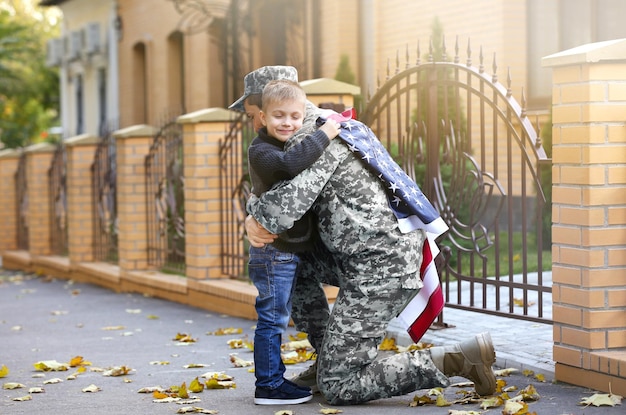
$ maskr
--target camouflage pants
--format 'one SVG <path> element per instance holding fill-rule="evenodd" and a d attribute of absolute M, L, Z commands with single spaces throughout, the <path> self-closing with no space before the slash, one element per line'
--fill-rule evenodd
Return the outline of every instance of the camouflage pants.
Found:
<path fill-rule="evenodd" d="M 376 269 L 355 272 L 347 260 L 339 260 L 319 246 L 316 251 L 303 256 L 302 267 L 294 293 L 292 315 L 297 329 L 308 333 L 311 342 L 318 352 L 318 384 L 320 391 L 331 405 L 356 404 L 376 399 L 402 395 L 416 390 L 449 385 L 448 380 L 434 365 L 428 351 L 402 353 L 384 357 L 379 356 L 378 348 L 390 320 L 396 316 L 416 292 L 412 290 L 402 289 L 400 276 L 380 276 Z M 322 287 L 321 282 L 338 286 L 340 290 L 331 313 Z"/>

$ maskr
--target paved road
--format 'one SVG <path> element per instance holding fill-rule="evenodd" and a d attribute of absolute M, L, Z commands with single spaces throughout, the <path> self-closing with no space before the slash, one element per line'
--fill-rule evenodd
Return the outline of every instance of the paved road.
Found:
<path fill-rule="evenodd" d="M 254 321 L 209 313 L 203 310 L 136 294 L 116 293 L 97 286 L 34 277 L 0 269 L 0 369 L 4 364 L 10 371 L 0 382 L 3 386 L 9 382 L 25 384 L 26 388 L 0 391 L 0 414 L 96 414 L 174 414 L 185 405 L 173 403 L 154 403 L 152 395 L 137 393 L 140 388 L 189 384 L 195 378 L 209 371 L 222 371 L 234 377 L 236 389 L 206 390 L 197 394 L 201 401 L 189 405 L 215 410 L 220 414 L 274 414 L 280 410 L 290 410 L 297 415 L 318 414 L 322 407 L 329 407 L 318 394 L 307 404 L 288 406 L 257 406 L 253 405 L 254 375 L 245 368 L 234 368 L 228 355 L 236 351 L 243 360 L 252 360 L 252 353 L 243 349 L 236 350 L 229 348 L 228 339 L 252 339 Z M 615 407 L 581 407 L 576 403 L 594 393 L 590 390 L 551 382 L 550 366 L 545 369 L 547 382 L 542 383 L 519 373 L 502 378 L 510 386 L 521 388 L 533 383 L 541 397 L 539 401 L 529 404 L 529 410 L 539 415 L 584 414 L 624 414 L 624 405 Z M 394 414 L 448 414 L 449 410 L 481 411 L 478 403 L 448 407 L 424 406 L 415 408 L 408 405 L 415 395 L 424 395 L 428 391 L 420 391 L 401 397 L 375 401 L 365 405 L 340 407 L 344 414 L 367 415 Z M 35 362 L 52 360 L 65 364 L 78 355 L 92 364 L 85 373 L 78 374 L 76 380 L 67 380 L 67 376 L 75 372 L 73 368 L 66 372 L 36 372 L 34 366 Z M 460 328 L 430 331 L 425 339 L 437 341 L 471 332 L 473 327 Z M 107 369 L 122 366 L 132 369 L 127 376 L 105 376 L 93 368 Z M 242 328 L 243 334 L 222 336 L 207 334 L 229 328 Z M 31 393 L 32 400 L 19 402 L 13 399 L 28 395 L 28 388 L 43 386 L 45 393 Z M 504 345 L 501 331 L 512 325 L 503 323 L 492 331 L 496 339 Z M 451 387 L 444 391 L 449 401 L 459 398 L 459 388 Z M 288 376 L 303 370 L 308 364 L 288 365 Z M 187 334 L 198 341 L 185 343 L 173 340 L 179 334 Z M 526 332 L 517 344 L 532 345 L 533 337 Z M 483 325 L 496 324 L 474 314 L 473 322 L 486 321 Z M 447 313 L 447 321 L 452 324 L 455 318 L 470 318 Z M 183 366 L 202 363 L 207 367 L 187 369 Z M 99 392 L 82 392 L 91 385 L 99 387 Z M 60 384 L 43 384 L 54 378 L 63 379 Z M 533 364 L 539 365 L 546 357 L 539 355 Z M 518 358 L 514 353 L 503 352 L 507 358 Z M 500 414 L 503 408 L 494 408 L 489 413 Z M 536 332 L 544 333 L 547 328 L 535 327 Z M 476 323 L 476 331 L 482 327 Z"/>

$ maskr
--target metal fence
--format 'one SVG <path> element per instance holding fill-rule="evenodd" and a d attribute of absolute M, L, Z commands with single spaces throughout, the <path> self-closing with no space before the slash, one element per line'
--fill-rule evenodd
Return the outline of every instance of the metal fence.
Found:
<path fill-rule="evenodd" d="M 93 215 L 94 259 L 98 261 L 117 263 L 119 258 L 118 251 L 118 236 L 119 232 L 117 210 L 117 172 L 115 140 L 110 132 L 104 132 L 103 136 L 96 149 L 93 163 L 91 167 L 91 175 L 93 202 L 92 201 Z"/>
<path fill-rule="evenodd" d="M 17 242 L 17 248 L 21 250 L 29 250 L 28 215 L 28 195 L 26 171 L 26 154 L 22 151 L 18 163 L 17 170 L 15 174 L 16 202 L 16 214 L 17 222 L 16 226 Z"/>
<path fill-rule="evenodd" d="M 68 253 L 68 226 L 67 209 L 66 154 L 66 147 L 61 141 L 57 146 L 52 159 L 50 167 L 48 171 L 48 181 L 50 208 L 49 206 L 50 220 L 50 247 L 52 255 L 66 256 Z"/>
<path fill-rule="evenodd" d="M 180 274 L 184 274 L 185 268 L 185 239 L 184 206 L 183 150 L 182 129 L 180 125 L 173 121 L 163 125 L 155 136 L 145 161 L 146 174 L 148 257 L 148 264 L 162 271 Z"/>
<path fill-rule="evenodd" d="M 436 60 L 431 46 L 428 62 L 421 62 L 418 48 L 416 64 L 411 65 L 408 60 L 404 70 L 397 69 L 376 92 L 368 103 L 362 119 L 398 158 L 402 166 L 416 181 L 435 205 L 451 229 L 441 240 L 444 262 L 439 270 L 448 306 L 493 314 L 544 322 L 551 322 L 551 310 L 543 305 L 551 298 L 551 280 L 543 274 L 543 217 L 551 214 L 541 186 L 542 165 L 549 168 L 550 162 L 527 115 L 523 95 L 521 106 L 512 96 L 510 76 L 505 87 L 498 81 L 495 56 L 491 74 L 485 73 L 482 53 L 478 67 L 472 67 L 470 46 L 466 62 L 461 64 L 457 45 L 451 62 L 447 61 L 445 48 L 441 60 Z"/>

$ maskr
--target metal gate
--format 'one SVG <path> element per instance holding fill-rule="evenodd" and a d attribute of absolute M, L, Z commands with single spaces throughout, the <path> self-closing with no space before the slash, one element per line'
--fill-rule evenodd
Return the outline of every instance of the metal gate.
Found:
<path fill-rule="evenodd" d="M 403 70 L 399 69 L 374 93 L 360 119 L 373 130 L 407 172 L 421 187 L 440 212 L 451 230 L 440 241 L 443 257 L 438 267 L 444 290 L 447 306 L 541 322 L 551 322 L 551 310 L 543 305 L 552 298 L 550 274 L 543 271 L 543 216 L 551 214 L 541 187 L 541 169 L 550 166 L 540 140 L 526 114 L 524 97 L 521 105 L 512 97 L 510 76 L 506 87 L 497 81 L 495 58 L 492 75 L 485 73 L 481 55 L 478 69 L 468 60 L 464 65 L 456 55 L 451 62 L 434 60 L 431 47 L 429 62 L 419 62 Z"/>

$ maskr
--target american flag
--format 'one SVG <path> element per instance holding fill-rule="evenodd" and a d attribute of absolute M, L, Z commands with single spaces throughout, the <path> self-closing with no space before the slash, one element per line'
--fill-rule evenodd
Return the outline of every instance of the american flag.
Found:
<path fill-rule="evenodd" d="M 424 285 L 399 315 L 398 319 L 403 325 L 414 342 L 418 342 L 443 309 L 444 301 L 434 260 L 439 251 L 435 242 L 436 238 L 449 230 L 437 211 L 418 186 L 394 160 L 369 127 L 354 119 L 356 114 L 353 108 L 340 114 L 326 109 L 320 118 L 320 124 L 327 119 L 333 119 L 341 124 L 339 136 L 348 146 L 351 151 L 361 159 L 368 169 L 378 176 L 385 186 L 390 206 L 398 220 L 399 229 L 405 233 L 418 229 L 426 230 L 427 238 L 423 246 L 423 260 L 420 270 L 420 276 Z"/>

